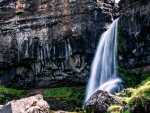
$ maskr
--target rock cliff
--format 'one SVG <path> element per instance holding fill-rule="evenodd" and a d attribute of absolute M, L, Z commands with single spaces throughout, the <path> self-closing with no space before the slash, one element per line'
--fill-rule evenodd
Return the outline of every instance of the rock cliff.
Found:
<path fill-rule="evenodd" d="M 62 86 L 80 85 L 85 84 L 88 78 L 89 74 L 89 70 L 91 62 L 96 46 L 98 40 L 101 35 L 109 26 L 113 20 L 113 16 L 115 19 L 117 16 L 115 12 L 117 10 L 114 4 L 114 0 L 70 0 L 0 0 L 0 66 L 0 80 L 2 84 L 7 85 L 19 86 L 27 88 L 30 87 L 53 87 Z"/>
<path fill-rule="evenodd" d="M 146 66 L 150 64 L 150 1 L 148 0 L 121 0 L 119 4 L 120 8 L 120 16 L 121 14 L 120 21 L 120 28 L 119 37 L 122 43 L 120 47 L 119 55 L 118 60 L 119 58 L 119 66 L 129 69 L 140 68 L 138 67 Z"/>

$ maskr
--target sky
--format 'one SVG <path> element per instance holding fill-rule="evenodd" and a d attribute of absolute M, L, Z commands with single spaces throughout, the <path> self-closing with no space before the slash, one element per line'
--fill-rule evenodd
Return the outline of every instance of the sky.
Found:
<path fill-rule="evenodd" d="M 121 0 L 115 0 L 116 4 L 117 3 Z"/>

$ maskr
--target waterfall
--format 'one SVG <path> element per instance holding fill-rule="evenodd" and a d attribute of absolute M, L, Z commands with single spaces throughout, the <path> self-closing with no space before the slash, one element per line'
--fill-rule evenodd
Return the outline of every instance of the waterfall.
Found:
<path fill-rule="evenodd" d="M 103 34 L 100 39 L 93 62 L 92 62 L 90 78 L 87 86 L 86 93 L 85 101 L 87 101 L 92 94 L 98 89 L 105 90 L 109 92 L 115 92 L 113 91 L 117 89 L 116 88 L 121 81 L 122 80 L 117 77 L 117 68 L 116 70 L 117 62 L 117 57 L 116 59 L 117 53 L 117 36 L 118 20 L 120 19 L 116 19 L 110 26 L 110 28 L 104 33 Z"/>

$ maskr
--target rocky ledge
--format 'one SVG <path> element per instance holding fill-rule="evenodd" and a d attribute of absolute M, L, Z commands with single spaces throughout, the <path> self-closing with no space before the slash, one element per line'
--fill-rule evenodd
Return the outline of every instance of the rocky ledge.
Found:
<path fill-rule="evenodd" d="M 32 87 L 55 87 L 63 85 L 63 86 L 80 85 L 85 84 L 88 78 L 89 74 L 89 70 L 91 62 L 98 40 L 101 35 L 109 26 L 113 20 L 113 16 L 115 19 L 117 16 L 117 8 L 113 0 L 97 0 L 99 1 L 91 0 L 26 0 L 0 0 L 0 63 L 0 80 L 3 85 L 7 85 L 20 86 L 25 88 Z"/>
<path fill-rule="evenodd" d="M 120 26 L 120 30 L 119 34 L 120 39 L 119 39 L 122 43 L 120 47 L 119 55 L 118 60 L 119 58 L 119 66 L 130 69 L 138 68 L 144 66 L 146 66 L 150 64 L 150 9 L 150 1 L 148 0 L 121 0 L 119 4 L 120 8 L 120 16 L 121 14 L 119 26 Z"/>

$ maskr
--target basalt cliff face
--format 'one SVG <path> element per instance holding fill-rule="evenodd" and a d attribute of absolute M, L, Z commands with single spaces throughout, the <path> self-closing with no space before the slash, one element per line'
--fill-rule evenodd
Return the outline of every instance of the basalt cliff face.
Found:
<path fill-rule="evenodd" d="M 51 0 L 0 0 L 0 66 L 0 80 L 2 84 L 7 85 L 12 85 L 24 87 L 50 87 L 65 86 L 80 85 L 85 84 L 88 78 L 89 74 L 89 70 L 91 63 L 92 58 L 98 41 L 101 35 L 109 26 L 113 22 L 113 17 L 116 18 L 117 14 L 116 12 L 117 10 L 114 4 L 114 0 Z"/>
<path fill-rule="evenodd" d="M 118 40 L 123 40 L 120 42 L 123 42 L 121 48 L 118 48 L 122 51 L 119 51 L 119 66 L 129 69 L 139 68 L 141 67 L 150 65 L 150 1 L 148 0 L 121 0 L 119 4 L 120 8 L 120 15 L 121 15 L 120 19 L 120 23 L 119 23 L 121 28 L 118 30 L 120 30 L 119 33 L 121 39 Z M 150 71 L 150 69 L 149 69 L 146 71 Z"/>

